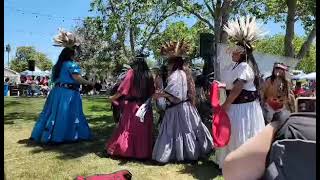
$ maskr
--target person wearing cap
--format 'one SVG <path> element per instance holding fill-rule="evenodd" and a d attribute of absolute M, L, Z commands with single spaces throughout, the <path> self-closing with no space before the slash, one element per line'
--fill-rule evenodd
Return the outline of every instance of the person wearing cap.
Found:
<path fill-rule="evenodd" d="M 107 141 L 105 147 L 106 152 L 110 156 L 139 159 L 141 160 L 150 159 L 152 154 L 152 133 L 153 119 L 152 108 L 147 110 L 144 116 L 144 120 L 142 123 L 136 115 L 137 110 L 143 105 L 145 101 L 149 99 L 155 91 L 153 78 L 151 73 L 145 60 L 145 55 L 141 54 L 134 58 L 131 64 L 131 69 L 128 70 L 116 93 L 111 98 L 112 102 L 120 105 L 121 110 L 121 114 L 119 122 L 113 134 Z"/>
<path fill-rule="evenodd" d="M 286 77 L 286 73 L 288 70 L 288 66 L 287 66 L 282 63 L 275 63 L 273 68 L 272 75 L 266 79 L 262 89 L 262 96 L 264 115 L 266 123 L 270 122 L 275 112 L 286 111 L 288 110 L 293 111 L 293 109 L 290 105 L 293 103 L 290 103 L 292 98 L 293 98 L 290 93 L 290 83 L 287 79 Z"/>
<path fill-rule="evenodd" d="M 157 91 L 153 97 L 156 100 L 164 99 L 166 103 L 165 112 L 156 142 L 153 149 L 152 159 L 161 164 L 167 163 L 170 161 L 195 161 L 202 157 L 206 157 L 212 150 L 212 138 L 210 132 L 202 122 L 195 105 L 195 87 L 190 68 L 186 64 L 185 58 L 187 54 L 188 45 L 182 41 L 172 42 L 167 43 L 161 48 L 160 52 L 163 57 L 165 57 L 168 63 L 167 70 L 168 68 L 168 75 L 167 84 L 163 91 Z"/>
<path fill-rule="evenodd" d="M 76 56 L 79 52 L 78 49 L 80 44 L 79 44 L 78 40 L 73 33 L 67 32 L 60 30 L 59 35 L 54 40 L 56 46 L 64 47 L 60 54 L 57 62 L 54 66 L 52 72 L 52 79 L 54 86 L 46 100 L 44 107 L 33 129 L 30 139 L 38 143 L 54 143 L 52 144 L 61 143 L 74 142 L 82 140 L 92 140 L 92 135 L 82 108 L 82 100 L 79 89 L 81 84 L 87 84 L 92 86 L 95 84 L 86 80 L 81 77 L 81 69 L 76 60 L 77 60 Z"/>
<path fill-rule="evenodd" d="M 260 38 L 262 32 L 259 28 L 250 29 L 251 26 L 256 27 L 257 25 L 254 17 L 246 16 L 248 17 L 241 17 L 234 21 L 230 20 L 224 28 L 224 29 L 228 34 L 232 44 L 229 44 L 229 50 L 232 54 L 232 63 L 221 70 L 221 79 L 220 81 L 226 84 L 226 94 L 227 96 L 225 101 L 221 107 L 227 114 L 230 120 L 231 131 L 229 143 L 222 147 L 216 148 L 216 161 L 219 165 L 219 168 L 223 168 L 223 162 L 226 156 L 231 152 L 247 141 L 249 139 L 261 131 L 265 126 L 263 114 L 259 100 L 259 95 L 261 76 L 258 66 L 253 55 L 253 47 L 251 44 L 256 40 Z M 251 36 L 246 33 L 250 31 Z"/>

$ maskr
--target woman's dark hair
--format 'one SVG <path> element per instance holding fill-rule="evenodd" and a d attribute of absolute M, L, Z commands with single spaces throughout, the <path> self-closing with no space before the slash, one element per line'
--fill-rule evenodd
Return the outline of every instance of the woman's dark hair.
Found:
<path fill-rule="evenodd" d="M 187 80 L 187 89 L 188 87 L 187 94 L 188 98 L 191 102 L 191 104 L 195 106 L 196 104 L 196 95 L 195 84 L 192 76 L 192 72 L 190 68 L 188 66 L 184 61 L 182 57 L 174 57 L 169 59 L 169 64 L 173 64 L 172 70 L 171 71 L 173 72 L 177 70 L 182 70 L 185 72 Z"/>
<path fill-rule="evenodd" d="M 53 67 L 52 74 L 52 79 L 54 83 L 59 77 L 62 66 L 64 62 L 68 61 L 72 61 L 71 57 L 75 55 L 75 50 L 70 48 L 64 48 L 60 54 L 57 62 Z"/>
<path fill-rule="evenodd" d="M 238 64 L 242 62 L 247 62 L 252 69 L 254 73 L 254 84 L 258 92 L 259 92 L 260 88 L 260 83 L 262 79 L 261 74 L 260 76 L 260 71 L 258 66 L 253 55 L 253 47 L 250 46 L 252 45 L 244 45 L 237 43 L 237 45 L 238 45 L 245 48 L 245 53 L 242 53 L 241 52 L 239 61 L 236 63 Z"/>
<path fill-rule="evenodd" d="M 144 101 L 148 99 L 152 94 L 153 92 L 150 91 L 151 87 L 154 86 L 153 77 L 144 58 L 135 58 L 132 63 L 131 66 L 134 72 L 134 77 L 133 84 L 134 88 L 137 92 L 139 97 L 143 98 Z"/>
<path fill-rule="evenodd" d="M 168 76 L 168 72 L 167 67 L 166 65 L 162 65 L 160 68 L 160 74 L 163 82 L 163 86 L 166 87 L 167 85 L 167 81 L 166 81 Z"/>

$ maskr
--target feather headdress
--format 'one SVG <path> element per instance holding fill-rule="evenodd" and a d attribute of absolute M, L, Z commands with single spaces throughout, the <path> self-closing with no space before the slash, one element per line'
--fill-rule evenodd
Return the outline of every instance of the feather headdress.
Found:
<path fill-rule="evenodd" d="M 186 57 L 188 53 L 189 47 L 184 40 L 180 40 L 182 41 L 177 41 L 171 42 L 171 41 L 166 43 L 161 47 L 160 52 L 161 56 L 168 57 Z"/>
<path fill-rule="evenodd" d="M 266 33 L 261 28 L 262 25 L 257 23 L 255 17 L 246 16 L 246 17 L 243 16 L 235 20 L 232 20 L 228 21 L 227 25 L 224 26 L 224 30 L 229 36 L 231 41 L 235 42 L 237 44 L 250 49 L 252 48 L 251 44 L 257 40 L 263 37 Z"/>
<path fill-rule="evenodd" d="M 55 46 L 64 47 L 73 48 L 80 45 L 80 41 L 79 40 L 74 33 L 69 32 L 62 30 L 64 29 L 59 29 L 59 33 L 53 40 L 55 44 L 53 45 Z"/>

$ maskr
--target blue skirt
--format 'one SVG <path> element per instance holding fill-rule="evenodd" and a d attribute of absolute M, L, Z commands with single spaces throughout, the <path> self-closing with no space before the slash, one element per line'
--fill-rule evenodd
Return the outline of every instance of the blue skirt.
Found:
<path fill-rule="evenodd" d="M 47 98 L 44 108 L 39 117 L 34 127 L 30 138 L 39 143 L 55 143 L 72 142 L 82 140 L 90 140 L 92 136 L 91 132 L 85 117 L 83 113 L 82 106 L 82 101 L 80 93 L 77 91 L 61 87 L 54 87 Z"/>

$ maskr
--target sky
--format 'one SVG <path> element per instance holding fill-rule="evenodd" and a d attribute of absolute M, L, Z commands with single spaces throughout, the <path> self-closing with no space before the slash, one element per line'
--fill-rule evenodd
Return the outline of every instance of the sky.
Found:
<path fill-rule="evenodd" d="M 82 22 L 78 19 L 82 19 L 88 16 L 95 16 L 95 12 L 89 12 L 90 6 L 90 0 L 15 0 L 4 0 L 4 45 L 10 44 L 12 50 L 9 56 L 11 60 L 15 56 L 16 48 L 20 46 L 34 46 L 36 50 L 44 53 L 55 63 L 62 48 L 52 46 L 53 44 L 52 38 L 57 34 L 59 28 L 63 28 L 67 30 L 72 30 L 72 28 Z M 278 33 L 284 34 L 285 30 L 281 28 L 281 24 L 276 24 L 270 21 L 262 27 L 269 32 L 269 35 L 280 34 Z M 175 21 L 184 21 L 191 26 L 196 22 L 196 18 L 182 18 L 180 19 L 172 19 Z M 302 27 L 299 23 L 296 23 L 295 31 L 297 35 L 301 36 L 306 35 Z M 8 61 L 8 54 L 4 52 L 4 64 L 6 65 Z"/>

